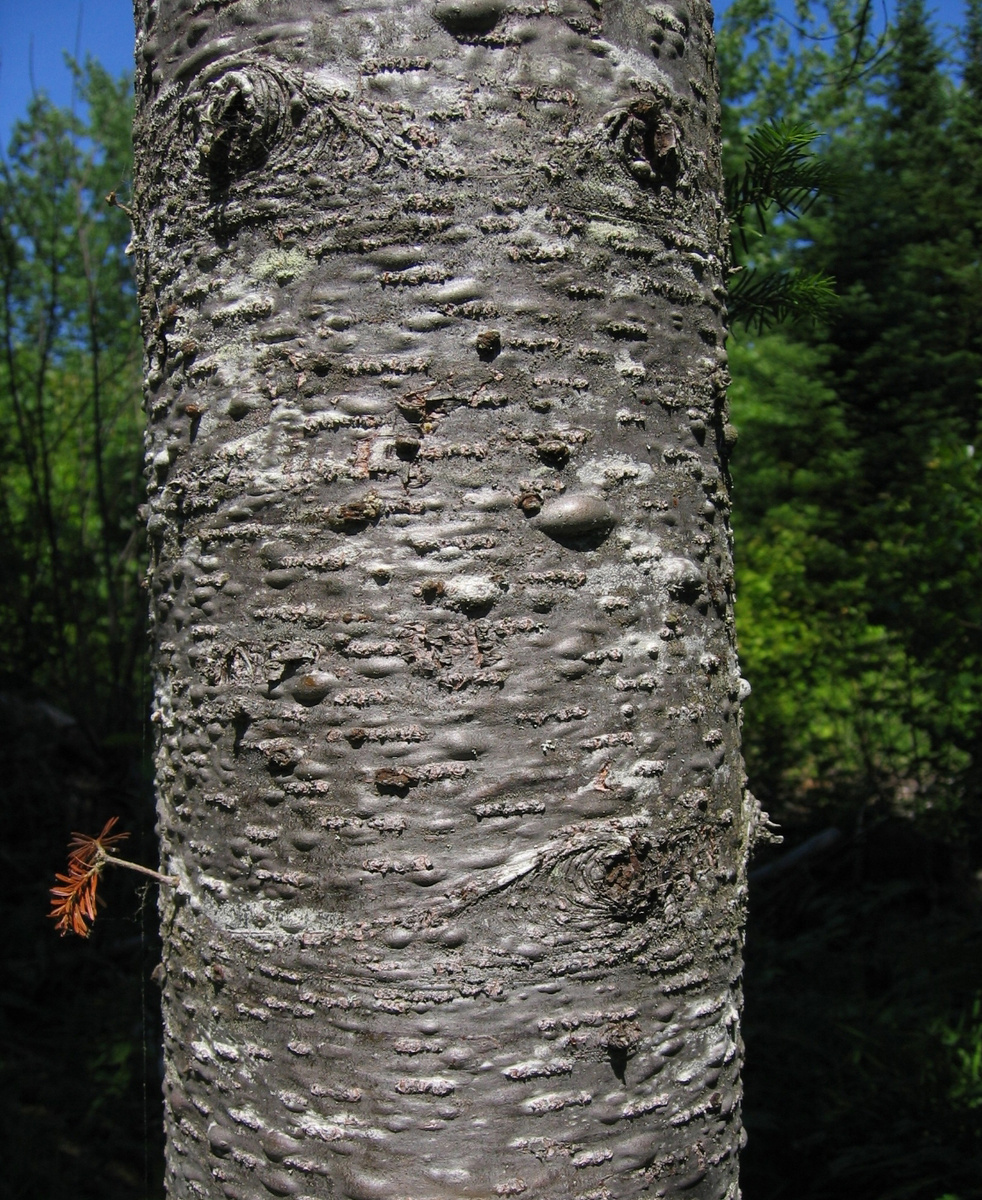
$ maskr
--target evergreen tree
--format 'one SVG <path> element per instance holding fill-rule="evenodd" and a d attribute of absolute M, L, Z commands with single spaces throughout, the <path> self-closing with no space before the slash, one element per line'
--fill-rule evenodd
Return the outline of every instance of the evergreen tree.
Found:
<path fill-rule="evenodd" d="M 805 783 L 835 790 L 851 777 L 856 795 L 878 798 L 889 807 L 901 793 L 918 808 L 945 809 L 958 826 L 972 809 L 980 710 L 968 683 L 979 662 L 979 604 L 969 580 L 979 554 L 977 441 L 982 370 L 977 91 L 979 13 L 969 11 L 963 83 L 954 85 L 919 0 L 902 5 L 887 55 L 871 75 L 842 87 L 841 47 L 801 51 L 802 70 L 814 80 L 823 72 L 832 81 L 809 96 L 778 101 L 769 89 L 739 100 L 738 111 L 773 117 L 829 117 L 821 151 L 837 182 L 794 227 L 772 223 L 755 255 L 775 268 L 823 272 L 835 280 L 840 300 L 823 324 L 787 327 L 764 342 L 742 335 L 734 356 L 734 411 L 743 439 L 736 459 L 738 566 L 745 602 L 737 610 L 748 666 L 758 696 L 748 708 L 747 749 L 752 775 L 772 805 Z M 827 395 L 826 409 L 838 415 L 811 447 L 817 460 L 851 464 L 847 473 L 833 473 L 821 503 L 774 498 L 763 466 L 769 455 L 789 458 L 787 394 L 760 377 L 761 365 L 776 354 L 802 379 L 797 396 Z M 794 614 L 794 627 L 807 630 L 814 651 L 783 671 L 780 611 Z M 792 514 L 798 534 L 788 545 L 793 558 L 774 557 Z M 778 45 L 779 74 L 792 53 Z M 766 39 L 757 59 L 769 65 Z M 762 600 L 783 596 L 780 610 Z"/>
<path fill-rule="evenodd" d="M 145 609 L 138 583 L 140 567 L 136 511 L 140 496 L 140 351 L 132 273 L 125 251 L 130 233 L 126 214 L 104 202 L 107 194 L 126 185 L 130 172 L 130 82 L 113 80 L 95 63 L 75 69 L 84 117 L 52 105 L 43 94 L 33 100 L 26 120 L 16 124 L 7 155 L 0 162 L 0 686 L 39 694 L 78 715 L 95 732 L 139 727 L 138 685 L 144 654 Z"/>
<path fill-rule="evenodd" d="M 978 463 L 979 299 L 978 5 L 969 10 L 960 83 L 939 48 L 920 4 L 902 7 L 885 55 L 861 76 L 837 73 L 806 95 L 779 96 L 769 85 L 738 98 L 738 115 L 816 121 L 823 129 L 822 153 L 837 173 L 837 187 L 792 228 L 773 225 L 756 252 L 781 268 L 825 271 L 835 277 L 841 301 L 822 324 L 786 324 L 764 336 L 741 331 L 730 349 L 732 411 L 741 435 L 734 460 L 738 627 L 742 660 L 755 690 L 746 707 L 745 744 L 751 783 L 794 843 L 834 821 L 843 833 L 836 850 L 784 874 L 752 876 L 747 978 L 747 1123 L 744 1193 L 753 1200 L 930 1200 L 978 1197 L 982 1166 L 978 1124 L 980 1028 L 977 963 L 967 947 L 978 934 L 970 871 L 978 866 L 979 790 L 982 500 Z M 797 55 L 804 71 L 841 60 L 835 48 L 779 46 L 766 41 L 754 51 L 766 71 L 772 50 L 783 77 Z"/>
<path fill-rule="evenodd" d="M 885 82 L 881 109 L 871 111 L 864 134 L 843 147 L 842 161 L 850 179 L 816 236 L 811 256 L 837 279 L 843 302 L 827 328 L 829 370 L 858 454 L 858 481 L 849 503 L 839 506 L 840 541 L 856 574 L 864 574 L 869 621 L 887 631 L 907 686 L 897 691 L 896 716 L 911 730 L 911 750 L 905 755 L 894 752 L 888 770 L 916 789 L 923 803 L 976 801 L 961 789 L 973 775 L 982 707 L 969 696 L 963 671 L 973 673 L 979 660 L 979 602 L 966 583 L 980 550 L 978 473 L 973 455 L 980 413 L 982 287 L 978 235 L 979 196 L 970 174 L 966 179 L 957 168 L 969 157 L 964 142 L 968 123 L 955 119 L 966 100 L 954 93 L 919 0 L 910 0 L 899 9 L 893 67 Z"/>

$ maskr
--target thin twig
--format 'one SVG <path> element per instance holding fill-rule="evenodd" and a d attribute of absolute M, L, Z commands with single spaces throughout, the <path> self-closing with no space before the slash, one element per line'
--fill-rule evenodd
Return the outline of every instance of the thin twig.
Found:
<path fill-rule="evenodd" d="M 119 201 L 115 190 L 113 190 L 104 198 L 108 206 L 117 208 L 124 212 L 129 217 L 131 221 L 134 221 L 134 215 L 131 208 L 125 205 Z"/>
<path fill-rule="evenodd" d="M 166 884 L 176 886 L 180 881 L 179 877 L 167 875 L 147 867 L 102 852 L 98 856 L 99 863 L 106 863 L 123 867 L 133 870 Z"/>

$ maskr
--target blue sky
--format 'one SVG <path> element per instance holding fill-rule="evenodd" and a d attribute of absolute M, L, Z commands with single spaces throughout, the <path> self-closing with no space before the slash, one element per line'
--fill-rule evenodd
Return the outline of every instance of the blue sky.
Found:
<path fill-rule="evenodd" d="M 0 0 L 0 142 L 5 148 L 13 121 L 24 114 L 33 90 L 44 91 L 59 105 L 69 105 L 72 99 L 72 79 L 64 64 L 64 51 L 75 54 L 82 60 L 88 52 L 98 59 L 112 73 L 132 72 L 134 34 L 132 0 Z"/>
<path fill-rule="evenodd" d="M 131 0 L 0 0 L 0 144 L 6 145 L 13 122 L 24 113 L 33 89 L 46 92 L 60 106 L 72 103 L 71 77 L 64 65 L 65 50 L 83 59 L 90 52 L 113 74 L 133 70 L 133 24 Z M 961 24 L 963 0 L 938 0 L 932 6 L 941 29 Z M 717 0 L 717 13 L 726 8 L 726 0 Z"/>

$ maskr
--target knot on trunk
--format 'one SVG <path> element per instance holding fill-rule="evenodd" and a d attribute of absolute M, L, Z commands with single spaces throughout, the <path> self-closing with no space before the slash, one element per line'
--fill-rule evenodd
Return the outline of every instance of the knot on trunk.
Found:
<path fill-rule="evenodd" d="M 606 859 L 602 884 L 599 889 L 615 919 L 626 921 L 641 921 L 646 919 L 651 911 L 655 900 L 655 881 L 650 878 L 646 863 L 651 847 L 646 837 L 634 833 L 628 846 Z"/>
<path fill-rule="evenodd" d="M 619 831 L 591 848 L 572 855 L 559 869 L 570 887 L 572 900 L 579 906 L 601 913 L 618 922 L 633 923 L 646 921 L 661 909 L 660 885 L 663 863 L 658 862 L 651 839 L 639 829 L 627 833 Z"/>
<path fill-rule="evenodd" d="M 628 108 L 617 111 L 606 119 L 607 135 L 628 172 L 640 183 L 652 187 L 667 186 L 674 189 L 681 171 L 681 161 L 679 151 L 679 133 L 673 120 L 661 102 L 653 97 L 643 97 L 633 102 Z"/>
<path fill-rule="evenodd" d="M 199 148 L 213 185 L 220 188 L 266 162 L 274 146 L 294 131 L 300 125 L 308 110 L 308 104 L 299 91 L 283 76 L 267 68 L 254 66 L 231 71 L 209 85 L 200 122 Z"/>

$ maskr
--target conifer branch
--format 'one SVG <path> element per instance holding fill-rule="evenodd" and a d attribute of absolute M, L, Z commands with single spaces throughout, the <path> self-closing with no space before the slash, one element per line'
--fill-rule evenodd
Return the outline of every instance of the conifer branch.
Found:
<path fill-rule="evenodd" d="M 818 318 L 827 314 L 837 303 L 833 279 L 825 274 L 794 271 L 767 273 L 749 268 L 739 269 L 728 293 L 728 314 L 731 323 L 738 323 L 761 332 L 767 326 L 789 318 Z"/>
<path fill-rule="evenodd" d="M 109 849 L 129 837 L 127 832 L 111 833 L 118 819 L 114 817 L 108 821 L 99 835 L 95 837 L 74 832 L 69 847 L 67 874 L 56 873 L 57 885 L 51 889 L 52 905 L 50 916 L 57 921 L 56 927 L 63 936 L 70 931 L 87 938 L 96 915 L 96 896 L 98 880 L 104 866 L 110 864 L 128 868 L 172 886 L 178 883 L 179 879 L 115 856 L 109 853 Z"/>
<path fill-rule="evenodd" d="M 768 213 L 773 209 L 784 215 L 799 217 L 811 207 L 819 193 L 834 190 L 835 174 L 831 166 L 814 155 L 811 147 L 820 134 L 811 126 L 784 120 L 770 122 L 755 130 L 748 139 L 746 164 L 725 189 L 728 216 L 739 237 L 745 253 L 748 247 L 750 216 L 754 216 L 760 233 L 766 232 Z"/>

